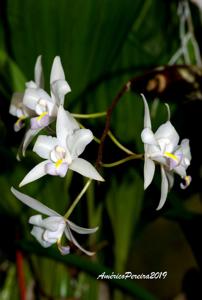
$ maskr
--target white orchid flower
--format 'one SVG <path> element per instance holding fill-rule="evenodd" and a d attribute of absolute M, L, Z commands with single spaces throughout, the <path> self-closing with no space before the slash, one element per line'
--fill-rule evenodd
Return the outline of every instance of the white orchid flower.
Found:
<path fill-rule="evenodd" d="M 70 251 L 70 246 L 62 246 L 61 241 L 63 234 L 65 234 L 66 238 L 70 241 L 83 252 L 89 255 L 93 255 L 94 253 L 86 250 L 79 244 L 72 234 L 71 230 L 77 233 L 82 234 L 90 234 L 95 233 L 98 229 L 98 227 L 92 228 L 84 228 L 77 225 L 72 222 L 51 209 L 35 199 L 30 197 L 29 196 L 18 191 L 12 187 L 11 191 L 15 196 L 15 197 L 28 206 L 42 214 L 49 216 L 43 219 L 41 214 L 35 215 L 29 218 L 29 223 L 33 225 L 33 230 L 32 228 L 31 234 L 35 237 L 42 247 L 46 248 L 56 243 L 62 255 L 67 255 Z"/>
<path fill-rule="evenodd" d="M 182 140 L 181 144 L 178 146 L 179 140 L 179 136 L 172 124 L 168 121 L 160 126 L 154 134 L 151 127 L 151 122 L 149 108 L 146 100 L 143 94 L 142 96 L 144 103 L 145 112 L 144 113 L 144 129 L 141 134 L 141 138 L 144 144 L 145 155 L 144 172 L 144 189 L 146 189 L 152 182 L 155 170 L 155 163 L 160 163 L 162 180 L 161 185 L 161 195 L 160 202 L 157 208 L 157 210 L 161 209 L 166 201 L 168 190 L 172 188 L 174 181 L 174 173 L 180 174 L 181 178 L 185 180 L 185 185 L 181 184 L 181 188 L 185 188 L 189 185 L 191 181 L 191 177 L 186 175 L 186 170 L 190 164 L 191 156 L 189 144 L 189 140 L 187 139 Z M 168 111 L 169 119 L 170 115 L 169 107 L 167 105 Z"/>
<path fill-rule="evenodd" d="M 69 86 L 65 79 L 65 76 L 61 61 L 59 56 L 56 56 L 53 62 L 50 78 L 51 98 L 44 90 L 40 88 L 31 87 L 29 86 L 26 90 L 24 95 L 23 100 L 24 105 L 30 109 L 35 111 L 35 112 L 38 117 L 31 119 L 31 129 L 35 129 L 42 128 L 46 126 L 51 122 L 51 118 L 56 118 L 57 114 L 57 109 L 59 106 L 64 104 L 64 97 L 67 93 L 71 91 Z"/>
<path fill-rule="evenodd" d="M 51 71 L 50 80 L 51 96 L 41 88 L 35 88 L 35 86 L 29 85 L 24 94 L 23 100 L 23 104 L 30 109 L 34 111 L 37 116 L 33 118 L 31 118 L 30 123 L 30 128 L 27 132 L 24 139 L 22 151 L 24 156 L 27 147 L 32 140 L 40 131 L 42 129 L 47 126 L 53 121 L 54 121 L 57 115 L 58 107 L 64 104 L 64 98 L 67 93 L 71 91 L 70 87 L 66 81 L 64 71 L 61 62 L 60 57 L 56 56 L 54 59 Z"/>
<path fill-rule="evenodd" d="M 29 117 L 35 116 L 35 112 L 31 109 L 26 106 L 23 102 L 24 93 L 21 93 L 15 92 L 12 97 L 10 106 L 9 111 L 10 114 L 17 117 L 18 119 L 14 125 L 14 129 L 16 132 L 20 130 L 24 125 L 24 120 Z M 40 87 L 43 87 L 43 74 L 41 60 L 41 56 L 38 56 L 38 57 L 35 64 L 34 77 L 34 81 L 27 82 L 25 85 L 28 88 L 36 89 Z"/>
<path fill-rule="evenodd" d="M 92 179 L 103 181 L 103 179 L 92 165 L 87 161 L 83 159 L 78 157 L 83 152 L 85 148 L 93 139 L 93 135 L 91 131 L 87 129 L 80 129 L 78 124 L 68 111 L 65 111 L 61 105 L 58 111 L 56 126 L 56 133 L 57 137 L 54 137 L 42 135 L 38 137 L 34 146 L 33 151 L 37 153 L 41 157 L 45 160 L 33 168 L 25 177 L 20 184 L 20 187 L 29 183 L 47 174 L 63 177 L 66 175 L 68 168 L 79 173 L 84 176 L 88 177 Z"/>

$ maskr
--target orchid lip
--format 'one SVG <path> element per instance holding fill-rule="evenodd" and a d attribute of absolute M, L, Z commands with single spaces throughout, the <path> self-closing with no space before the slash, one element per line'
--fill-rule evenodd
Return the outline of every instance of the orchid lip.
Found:
<path fill-rule="evenodd" d="M 60 160 L 57 160 L 55 164 L 56 168 L 59 168 L 61 165 L 63 161 L 63 159 L 58 159 Z"/>
<path fill-rule="evenodd" d="M 15 131 L 19 131 L 24 125 L 23 121 L 27 118 L 25 115 L 22 115 L 22 116 L 18 118 L 18 119 L 14 124 Z"/>
<path fill-rule="evenodd" d="M 66 255 L 70 253 L 70 246 L 66 245 L 68 246 L 63 246 L 61 243 L 61 238 L 57 240 L 57 246 L 59 250 L 62 255 Z"/>
<path fill-rule="evenodd" d="M 173 160 L 177 162 L 178 162 L 178 157 L 175 155 L 169 152 L 164 152 L 164 156 L 165 156 L 172 159 Z"/>
<path fill-rule="evenodd" d="M 185 180 L 185 184 L 181 183 L 180 185 L 181 189 L 186 189 L 190 184 L 192 180 L 192 177 L 187 175 L 187 177 L 186 175 L 183 179 Z"/>
<path fill-rule="evenodd" d="M 37 117 L 37 121 L 39 121 L 45 117 L 48 113 L 49 112 L 44 112 Z"/>

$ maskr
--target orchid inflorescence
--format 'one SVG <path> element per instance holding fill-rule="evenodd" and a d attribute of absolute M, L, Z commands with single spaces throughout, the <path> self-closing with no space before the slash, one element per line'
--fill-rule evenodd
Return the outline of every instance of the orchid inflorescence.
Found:
<path fill-rule="evenodd" d="M 11 190 L 17 199 L 31 208 L 41 213 L 30 217 L 29 222 L 33 227 L 31 233 L 43 247 L 49 247 L 53 244 L 57 244 L 58 248 L 63 255 L 68 254 L 70 250 L 69 246 L 62 245 L 62 234 L 82 251 L 88 255 L 92 255 L 93 252 L 88 251 L 79 245 L 71 231 L 82 234 L 91 234 L 97 231 L 98 227 L 89 229 L 78 226 L 69 220 L 69 216 L 89 186 L 92 180 L 105 181 L 91 163 L 79 157 L 83 152 L 88 144 L 95 138 L 90 129 L 82 128 L 73 115 L 64 108 L 64 103 L 65 95 L 71 91 L 70 87 L 66 80 L 60 57 L 56 56 L 53 62 L 50 78 L 50 96 L 44 89 L 44 83 L 41 56 L 38 56 L 35 66 L 35 73 L 34 80 L 26 83 L 24 93 L 14 93 L 11 102 L 9 112 L 18 118 L 14 125 L 14 130 L 19 131 L 24 125 L 24 120 L 30 118 L 30 126 L 25 135 L 22 145 L 22 154 L 25 155 L 27 148 L 35 136 L 38 135 L 33 150 L 43 161 L 36 165 L 22 180 L 19 185 L 21 187 L 38 179 L 46 175 L 65 177 L 69 169 L 89 178 L 86 184 L 63 217 L 37 200 L 26 195 L 12 187 Z M 166 201 L 168 190 L 172 188 L 174 181 L 174 173 L 179 174 L 186 184 L 181 184 L 181 188 L 185 188 L 191 183 L 191 177 L 186 174 L 186 170 L 190 164 L 191 156 L 189 144 L 189 140 L 184 138 L 179 145 L 179 136 L 170 121 L 170 112 L 168 104 L 168 121 L 162 124 L 154 134 L 151 127 L 151 122 L 148 104 L 144 96 L 142 94 L 145 109 L 144 120 L 144 128 L 141 135 L 142 142 L 144 143 L 144 188 L 146 189 L 150 184 L 153 178 L 156 165 L 160 165 L 162 179 L 161 188 L 161 195 L 160 202 L 157 209 L 161 209 Z M 124 159 L 116 163 L 108 164 L 111 167 L 118 165 L 132 159 L 143 158 L 142 154 L 136 154 L 120 144 L 110 132 L 109 136 L 116 145 L 118 147 L 129 155 Z M 56 122 L 56 129 L 53 136 L 47 135 L 39 135 L 40 130 L 47 128 L 52 122 Z M 90 115 L 92 117 L 107 115 L 103 112 Z M 48 216 L 43 219 L 41 214 Z M 103 167 L 108 167 L 103 162 Z"/>

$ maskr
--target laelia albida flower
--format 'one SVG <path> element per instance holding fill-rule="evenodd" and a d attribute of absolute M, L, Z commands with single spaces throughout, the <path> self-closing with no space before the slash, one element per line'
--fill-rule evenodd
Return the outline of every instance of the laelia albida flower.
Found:
<path fill-rule="evenodd" d="M 36 113 L 37 117 L 31 119 L 30 125 L 31 129 L 35 130 L 47 126 L 52 120 L 56 118 L 57 114 L 58 107 L 64 104 L 64 98 L 67 93 L 71 91 L 70 87 L 65 79 L 65 74 L 61 62 L 60 57 L 56 56 L 53 62 L 50 78 L 50 82 L 51 96 L 48 95 L 42 88 L 38 87 L 38 88 L 29 86 L 25 91 L 23 99 L 23 104 L 27 107 L 32 110 Z"/>
<path fill-rule="evenodd" d="M 26 133 L 22 145 L 22 152 L 24 156 L 25 154 L 26 148 L 32 140 L 40 131 L 42 129 L 46 127 L 53 121 L 56 119 L 57 113 L 59 106 L 64 104 L 64 98 L 67 93 L 71 91 L 69 85 L 65 79 L 65 76 L 59 55 L 54 58 L 50 78 L 50 83 L 51 97 L 43 88 L 43 75 L 41 61 L 41 56 L 39 56 L 36 63 L 35 68 L 35 81 L 31 81 L 26 84 L 26 89 L 23 94 L 15 93 L 12 99 L 10 109 L 10 113 L 18 116 L 19 118 L 15 125 L 15 130 L 19 130 L 22 126 L 22 122 L 25 118 L 30 117 L 30 127 Z"/>
<path fill-rule="evenodd" d="M 72 222 L 51 209 L 40 202 L 18 191 L 12 187 L 11 190 L 15 197 L 28 206 L 33 209 L 39 212 L 40 214 L 30 217 L 29 223 L 33 225 L 33 229 L 32 229 L 31 233 L 41 245 L 41 246 L 45 248 L 49 247 L 53 244 L 57 243 L 58 248 L 63 255 L 70 253 L 70 247 L 62 245 L 61 241 L 63 234 L 67 237 L 66 238 L 82 251 L 88 255 L 93 255 L 94 253 L 86 250 L 79 244 L 71 232 L 73 231 L 80 234 L 91 234 L 97 231 L 98 227 L 92 228 L 84 228 L 77 225 Z M 48 216 L 44 220 L 41 214 Z"/>
<path fill-rule="evenodd" d="M 161 182 L 161 195 L 160 202 L 157 208 L 157 210 L 162 208 L 166 200 L 168 191 L 172 188 L 174 181 L 174 173 L 179 174 L 186 184 L 181 183 L 181 188 L 185 188 L 189 185 L 191 181 L 191 177 L 186 174 L 186 170 L 190 164 L 191 158 L 189 143 L 189 139 L 183 139 L 179 145 L 179 136 L 175 129 L 169 120 L 160 126 L 154 134 L 151 127 L 151 122 L 149 108 L 146 99 L 142 94 L 143 98 L 145 111 L 144 114 L 144 129 L 141 134 L 141 137 L 144 144 L 145 155 L 144 172 L 144 190 L 148 187 L 152 181 L 154 175 L 155 169 L 155 163 L 160 164 L 162 181 Z M 168 113 L 170 116 L 169 106 L 168 108 Z"/>
<path fill-rule="evenodd" d="M 69 112 L 65 111 L 63 107 L 60 105 L 58 112 L 56 124 L 56 137 L 53 137 L 44 135 L 40 135 L 37 139 L 33 149 L 37 154 L 45 160 L 40 163 L 31 170 L 25 177 L 19 185 L 22 186 L 31 182 L 47 174 L 63 177 L 66 175 L 68 168 L 79 173 L 84 176 L 97 180 L 103 181 L 103 179 L 92 165 L 87 161 L 83 159 L 78 157 L 83 152 L 85 148 L 93 139 L 93 135 L 91 131 L 87 129 L 80 129 L 78 124 Z"/>
<path fill-rule="evenodd" d="M 17 92 L 13 94 L 9 110 L 9 113 L 18 118 L 14 125 L 14 129 L 15 131 L 19 131 L 24 125 L 24 120 L 29 117 L 35 116 L 35 111 L 26 106 L 24 102 L 23 101 L 24 93 L 21 93 Z M 25 85 L 27 89 L 31 88 L 32 89 L 43 88 L 43 74 L 41 60 L 41 56 L 39 56 L 36 61 L 34 72 L 34 81 L 30 81 L 25 83 Z"/>

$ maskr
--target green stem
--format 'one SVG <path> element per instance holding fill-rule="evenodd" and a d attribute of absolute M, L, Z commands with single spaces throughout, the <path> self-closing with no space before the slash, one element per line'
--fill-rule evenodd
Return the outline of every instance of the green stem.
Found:
<path fill-rule="evenodd" d="M 130 155 L 136 154 L 121 144 L 112 133 L 110 130 L 108 133 L 108 135 L 112 141 L 113 141 L 115 145 L 126 153 Z"/>
<path fill-rule="evenodd" d="M 71 214 L 78 203 L 88 188 L 92 181 L 92 179 L 89 179 L 83 188 L 74 201 L 64 216 L 64 218 L 68 219 Z"/>
<path fill-rule="evenodd" d="M 134 154 L 130 156 L 115 162 L 111 163 L 101 163 L 101 166 L 104 167 L 108 168 L 115 167 L 124 163 L 131 160 L 138 159 L 143 159 L 143 154 Z"/>
<path fill-rule="evenodd" d="M 106 116 L 106 112 L 98 112 L 100 113 L 86 114 L 73 114 L 75 113 L 71 114 L 71 115 L 76 118 L 88 119 L 91 118 L 99 118 L 105 116 Z"/>

